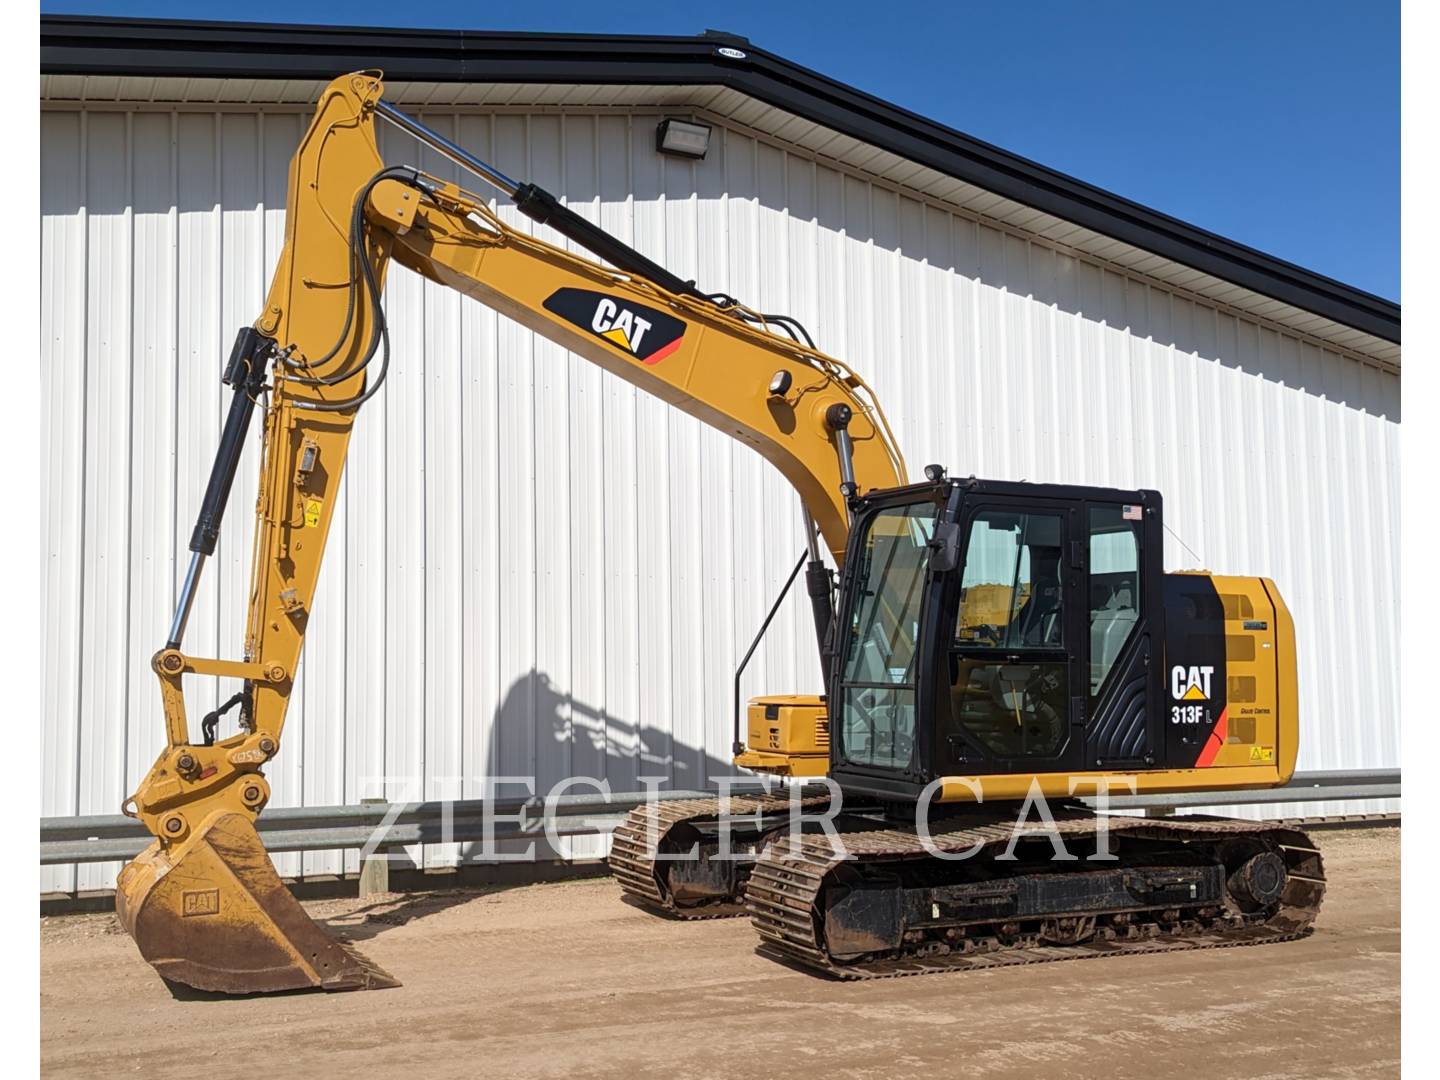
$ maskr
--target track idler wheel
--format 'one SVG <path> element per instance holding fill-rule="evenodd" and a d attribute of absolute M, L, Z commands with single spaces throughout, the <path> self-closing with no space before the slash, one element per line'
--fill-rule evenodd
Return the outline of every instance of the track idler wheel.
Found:
<path fill-rule="evenodd" d="M 1264 851 L 1249 858 L 1230 874 L 1227 880 L 1227 887 L 1231 895 L 1244 911 L 1257 911 L 1269 907 L 1280 899 L 1285 887 L 1287 876 L 1286 866 L 1282 855 L 1272 851 Z"/>
<path fill-rule="evenodd" d="M 195 832 L 167 849 L 157 840 L 120 872 L 116 895 L 116 913 L 144 956 L 163 978 L 207 991 L 242 994 L 317 988 L 328 990 L 374 989 L 401 985 L 398 981 L 314 923 L 280 880 L 249 817 L 241 813 L 219 812 L 206 819 Z"/>

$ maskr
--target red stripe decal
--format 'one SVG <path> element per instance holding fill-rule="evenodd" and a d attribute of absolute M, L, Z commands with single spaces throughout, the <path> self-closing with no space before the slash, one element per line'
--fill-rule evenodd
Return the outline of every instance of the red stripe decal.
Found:
<path fill-rule="evenodd" d="M 641 361 L 648 365 L 653 365 L 666 357 L 676 350 L 683 340 L 683 334 L 672 342 L 664 346 L 643 360 Z"/>
<path fill-rule="evenodd" d="M 1201 768 L 1211 766 L 1219 750 L 1224 744 L 1228 735 L 1228 704 L 1221 714 L 1205 745 L 1196 761 L 1195 766 Z"/>

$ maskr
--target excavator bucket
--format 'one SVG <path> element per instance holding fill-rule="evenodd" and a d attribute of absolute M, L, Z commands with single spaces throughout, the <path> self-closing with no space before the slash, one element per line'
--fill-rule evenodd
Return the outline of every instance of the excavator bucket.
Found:
<path fill-rule="evenodd" d="M 123 869 L 117 883 L 116 912 L 144 956 L 165 979 L 207 991 L 242 994 L 317 988 L 328 990 L 379 989 L 401 984 L 349 946 L 336 940 L 309 918 L 279 878 L 249 817 L 224 811 L 211 816 L 195 833 L 166 851 L 158 840 Z"/>

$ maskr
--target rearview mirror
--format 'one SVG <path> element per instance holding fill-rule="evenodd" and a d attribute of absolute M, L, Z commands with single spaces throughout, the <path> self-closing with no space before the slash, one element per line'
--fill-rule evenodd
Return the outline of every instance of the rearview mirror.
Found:
<path fill-rule="evenodd" d="M 932 538 L 927 542 L 932 551 L 930 562 L 930 571 L 937 573 L 953 571 L 960 565 L 962 536 L 959 524 L 952 521 L 941 521 L 936 524 Z"/>

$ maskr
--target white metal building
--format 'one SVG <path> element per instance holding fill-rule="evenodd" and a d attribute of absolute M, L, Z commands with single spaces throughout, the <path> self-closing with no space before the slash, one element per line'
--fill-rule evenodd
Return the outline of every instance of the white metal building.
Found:
<path fill-rule="evenodd" d="M 1185 224 L 960 135 L 726 36 L 668 39 L 348 30 L 47 17 L 42 22 L 42 349 L 45 719 L 43 816 L 115 813 L 163 745 L 161 702 L 147 660 L 164 638 L 226 402 L 218 375 L 236 328 L 255 319 L 281 244 L 287 163 L 323 82 L 356 67 L 385 67 L 389 98 L 513 176 L 532 179 L 680 275 L 796 318 L 873 383 L 913 469 L 936 460 L 956 474 L 1161 489 L 1170 529 L 1166 565 L 1274 577 L 1298 619 L 1305 769 L 1399 766 L 1399 307 Z M 802 544 L 795 496 L 754 453 L 548 343 L 500 326 L 493 312 L 395 268 L 386 290 L 396 349 L 386 389 L 362 414 L 282 755 L 269 769 L 277 806 L 481 794 L 484 776 L 592 774 L 628 791 L 647 773 L 690 788 L 729 768 L 731 673 Z M 252 447 L 185 646 L 199 655 L 240 655 L 255 467 Z M 746 675 L 746 692 L 819 689 L 811 627 L 799 601 L 788 607 Z M 713 127 L 709 154 L 698 163 L 656 153 L 656 122 L 678 115 Z M 48 868 L 46 890 L 108 889 L 118 865 Z M 282 874 L 337 872 L 340 854 L 278 857 Z M 389 160 L 416 161 L 419 147 L 387 130 Z M 1340 814 L 1393 807 L 1331 802 L 1302 812 Z M 215 692 L 194 681 L 191 716 L 214 706 Z M 422 166 L 452 176 L 448 163 L 425 154 Z"/>

